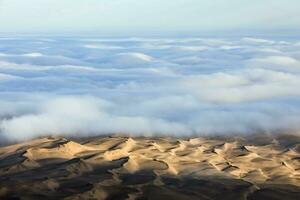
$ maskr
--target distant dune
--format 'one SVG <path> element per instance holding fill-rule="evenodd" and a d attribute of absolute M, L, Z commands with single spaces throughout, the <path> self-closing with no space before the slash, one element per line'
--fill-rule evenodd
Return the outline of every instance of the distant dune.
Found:
<path fill-rule="evenodd" d="M 299 199 L 300 195 L 300 136 L 292 135 L 263 136 L 254 135 L 245 137 L 234 136 L 230 137 L 176 138 L 146 138 L 142 137 L 134 138 L 117 136 L 70 140 L 58 137 L 43 138 L 0 148 L 0 199 L 117 199 L 138 200 L 147 199 L 178 200 L 183 199 L 187 200 L 200 199 L 269 199 Z"/>

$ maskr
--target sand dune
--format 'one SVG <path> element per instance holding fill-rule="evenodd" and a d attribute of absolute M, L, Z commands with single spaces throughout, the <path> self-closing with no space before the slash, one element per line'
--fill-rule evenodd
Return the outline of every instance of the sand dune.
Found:
<path fill-rule="evenodd" d="M 246 137 L 233 137 L 171 138 L 133 138 L 117 136 L 70 140 L 57 137 L 44 138 L 0 148 L 0 199 L 126 199 L 130 200 L 147 199 L 294 199 L 300 199 L 300 137 L 293 135 L 282 135 L 272 136 L 264 135 L 252 136 Z"/>

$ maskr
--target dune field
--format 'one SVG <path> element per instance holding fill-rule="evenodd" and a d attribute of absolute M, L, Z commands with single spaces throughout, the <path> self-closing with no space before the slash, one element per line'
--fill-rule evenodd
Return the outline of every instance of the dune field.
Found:
<path fill-rule="evenodd" d="M 154 199 L 184 199 L 188 200 L 203 199 L 298 199 L 300 195 L 300 137 L 296 135 L 252 135 L 247 136 L 183 138 L 161 137 L 156 138 L 112 136 L 94 138 L 74 139 L 68 139 L 61 137 L 51 137 L 38 139 L 8 146 L 0 147 L 0 199 L 126 199 L 131 200 Z"/>

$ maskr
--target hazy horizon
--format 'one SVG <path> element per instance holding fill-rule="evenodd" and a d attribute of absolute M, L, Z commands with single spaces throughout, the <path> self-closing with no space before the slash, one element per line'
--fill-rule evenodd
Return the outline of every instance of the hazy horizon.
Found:
<path fill-rule="evenodd" d="M 266 33 L 271 34 L 292 34 L 299 33 L 300 21 L 298 17 L 300 2 L 296 0 L 271 0 L 261 1 L 257 0 L 249 1 L 231 0 L 227 1 L 219 0 L 214 1 L 182 0 L 165 1 L 151 0 L 135 1 L 137 0 L 117 0 L 113 1 L 103 0 L 90 0 L 84 1 L 62 0 L 44 0 L 42 3 L 38 0 L 0 0 L 0 33 L 4 33 L 67 34 L 73 33 L 80 34 L 97 34 L 134 36 L 170 34 L 214 34 L 215 32 L 235 34 L 240 32 L 253 35 Z"/>
<path fill-rule="evenodd" d="M 299 14 L 300 0 L 254 0 L 250 1 L 232 0 L 217 0 L 213 1 L 185 0 L 161 1 L 157 0 L 88 0 L 84 1 L 64 0 L 0 0 L 0 139 L 21 140 L 50 134 L 83 135 L 91 135 L 121 132 L 142 135 L 165 134 L 178 136 L 198 134 L 219 134 L 285 131 L 299 132 L 300 128 L 300 19 Z"/>

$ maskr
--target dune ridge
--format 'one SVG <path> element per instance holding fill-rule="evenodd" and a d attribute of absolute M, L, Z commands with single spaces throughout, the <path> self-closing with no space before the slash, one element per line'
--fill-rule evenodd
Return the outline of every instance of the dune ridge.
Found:
<path fill-rule="evenodd" d="M 300 197 L 300 137 L 296 135 L 278 135 L 274 136 L 266 135 L 236 137 L 162 138 L 129 137 L 115 136 L 75 140 L 58 137 L 44 138 L 0 148 L 0 199 L 126 199 L 130 200 L 147 199 L 280 199 L 296 199 Z"/>

